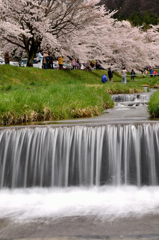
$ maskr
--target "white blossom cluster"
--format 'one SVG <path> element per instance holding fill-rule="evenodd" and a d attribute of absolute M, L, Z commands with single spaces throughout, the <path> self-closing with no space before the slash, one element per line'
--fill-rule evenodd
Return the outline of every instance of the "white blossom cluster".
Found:
<path fill-rule="evenodd" d="M 128 69 L 134 68 L 138 69 L 150 66 L 154 66 L 158 65 L 159 43 L 159 26 L 154 26 L 146 32 L 143 32 L 140 28 L 134 27 L 127 21 L 118 21 L 111 18 L 114 13 L 110 13 L 103 7 L 96 6 L 99 0 L 28 0 L 0 0 L 0 42 L 3 47 L 3 51 L 10 51 L 16 48 L 26 53 L 31 66 L 35 54 L 41 49 L 49 50 L 57 56 L 61 55 L 65 57 L 69 56 L 77 58 L 81 61 L 86 62 L 93 59 L 103 61 L 108 67 L 111 63 L 119 70 L 123 65 Z"/>

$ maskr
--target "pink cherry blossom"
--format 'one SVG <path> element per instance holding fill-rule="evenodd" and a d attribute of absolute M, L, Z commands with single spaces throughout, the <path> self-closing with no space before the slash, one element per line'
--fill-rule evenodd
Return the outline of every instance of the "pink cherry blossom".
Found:
<path fill-rule="evenodd" d="M 127 21 L 118 21 L 113 19 L 112 16 L 115 12 L 110 13 L 103 6 L 99 7 L 97 4 L 100 0 L 61 0 L 44 0 L 0 0 L 0 41 L 3 52 L 7 51 L 11 51 L 18 47 L 18 52 L 22 52 L 28 56 L 28 66 L 32 66 L 34 57 L 36 57 L 37 52 L 41 49 L 49 50 L 57 56 L 62 55 L 66 61 L 68 56 L 78 59 L 82 62 L 86 62 L 93 59 L 101 61 L 104 66 L 107 67 L 111 64 L 119 71 L 124 65 L 129 71 L 131 68 L 138 69 L 148 66 L 153 66 L 158 65 L 159 43 L 159 26 L 154 26 L 146 32 L 143 32 L 140 28 L 134 27 Z"/>

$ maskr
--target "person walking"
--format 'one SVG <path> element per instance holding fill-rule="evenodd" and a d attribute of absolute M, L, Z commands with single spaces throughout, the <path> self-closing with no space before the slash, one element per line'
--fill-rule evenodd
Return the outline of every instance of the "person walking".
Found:
<path fill-rule="evenodd" d="M 96 70 L 98 70 L 100 65 L 98 61 L 96 61 Z"/>
<path fill-rule="evenodd" d="M 148 70 L 150 71 L 150 77 L 153 77 L 153 70 L 152 69 Z"/>
<path fill-rule="evenodd" d="M 108 75 L 110 83 L 114 82 L 113 81 L 113 73 L 115 72 L 110 69 L 112 68 L 108 68 Z"/>
<path fill-rule="evenodd" d="M 145 78 L 145 73 L 143 69 L 139 70 L 141 71 L 143 78 Z"/>
<path fill-rule="evenodd" d="M 134 80 L 135 74 L 135 72 L 132 68 L 131 75 L 131 80 Z"/>
<path fill-rule="evenodd" d="M 92 61 L 90 61 L 90 65 L 93 70 L 94 68 L 94 62 Z"/>
<path fill-rule="evenodd" d="M 104 83 L 106 83 L 108 81 L 107 76 L 105 73 L 102 77 L 101 81 Z"/>
<path fill-rule="evenodd" d="M 10 56 L 9 57 L 9 52 L 6 52 L 4 55 L 5 64 L 9 64 Z"/>
<path fill-rule="evenodd" d="M 147 76 L 148 74 L 148 72 L 146 68 L 145 73 Z"/>
<path fill-rule="evenodd" d="M 41 49 L 38 54 L 39 68 L 42 69 L 43 61 L 43 57 Z"/>
<path fill-rule="evenodd" d="M 52 69 L 53 69 L 53 58 L 52 53 L 49 53 L 49 58 L 48 56 L 49 60 L 49 67 L 47 68 Z"/>
<path fill-rule="evenodd" d="M 59 70 L 62 69 L 63 69 L 63 57 L 60 57 L 58 58 Z"/>
<path fill-rule="evenodd" d="M 80 69 L 80 64 L 78 58 L 76 61 L 76 69 Z"/>
<path fill-rule="evenodd" d="M 155 78 L 157 76 L 157 72 L 158 71 L 154 70 L 153 75 Z"/>
<path fill-rule="evenodd" d="M 76 61 L 77 60 L 73 59 L 72 58 L 71 65 L 74 71 L 76 68 Z"/>
<path fill-rule="evenodd" d="M 126 84 L 127 80 L 126 76 L 127 70 L 126 71 L 125 66 L 122 70 L 122 84 Z"/>
<path fill-rule="evenodd" d="M 44 51 L 43 58 L 44 69 L 47 70 L 48 68 L 48 64 L 49 60 L 47 51 Z"/>

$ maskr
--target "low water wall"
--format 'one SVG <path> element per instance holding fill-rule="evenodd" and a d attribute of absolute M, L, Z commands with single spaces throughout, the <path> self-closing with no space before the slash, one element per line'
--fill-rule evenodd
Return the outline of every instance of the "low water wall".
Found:
<path fill-rule="evenodd" d="M 87 185 L 85 186 L 102 185 L 123 185 L 121 184 L 129 185 L 131 184 L 139 186 L 144 185 L 159 185 L 159 124 L 144 124 L 142 125 L 109 125 L 97 127 L 88 127 L 84 126 L 57 128 L 46 127 L 33 129 L 29 128 L 14 130 L 5 130 L 0 132 L 0 188 L 7 187 L 11 188 L 40 186 L 41 187 L 59 186 L 62 187 Z"/>
<path fill-rule="evenodd" d="M 154 92 L 154 90 L 150 91 L 152 92 L 145 93 L 127 94 L 120 94 L 112 95 L 112 100 L 115 102 L 131 102 L 129 101 L 136 102 L 142 102 L 140 101 L 147 103 L 149 100 L 151 96 Z"/>

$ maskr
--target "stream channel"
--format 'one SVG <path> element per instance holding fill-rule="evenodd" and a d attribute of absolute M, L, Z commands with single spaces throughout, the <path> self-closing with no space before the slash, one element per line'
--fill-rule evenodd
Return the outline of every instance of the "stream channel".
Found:
<path fill-rule="evenodd" d="M 107 239 L 159 239 L 159 126 L 158 121 L 151 121 L 147 112 L 147 104 L 152 92 L 146 93 L 113 95 L 112 98 L 115 102 L 115 107 L 104 112 L 101 116 L 90 119 L 82 119 L 59 121 L 50 123 L 44 122 L 39 125 L 10 127 L 1 128 L 0 137 L 0 239 L 70 239 Z"/>

